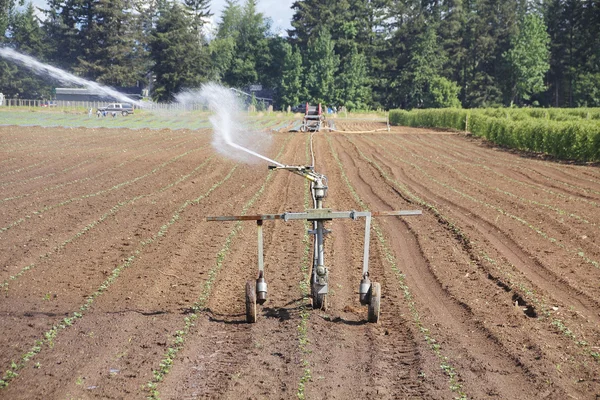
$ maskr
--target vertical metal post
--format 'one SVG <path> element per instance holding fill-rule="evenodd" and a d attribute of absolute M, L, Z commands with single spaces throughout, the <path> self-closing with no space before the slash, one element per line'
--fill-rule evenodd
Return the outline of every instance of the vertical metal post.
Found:
<path fill-rule="evenodd" d="M 316 251 L 318 256 L 317 261 L 317 265 L 323 266 L 324 264 L 324 225 L 323 221 L 319 220 L 321 221 L 317 221 L 317 230 L 316 234 L 317 240 L 317 249 Z"/>
<path fill-rule="evenodd" d="M 359 288 L 359 298 L 361 304 L 366 305 L 370 303 L 370 298 L 371 282 L 369 278 L 368 266 L 369 258 L 370 233 L 371 217 L 371 213 L 368 213 L 365 217 L 365 238 L 363 260 L 363 270 L 362 277 Z"/>
<path fill-rule="evenodd" d="M 371 219 L 371 215 L 370 213 L 366 216 L 365 221 L 365 241 L 364 245 L 363 264 L 363 276 L 368 273 L 369 252 L 370 240 L 370 231 Z"/>
<path fill-rule="evenodd" d="M 267 284 L 264 277 L 264 267 L 263 244 L 263 228 L 262 230 L 263 220 L 257 220 L 258 240 L 258 264 L 259 270 L 258 277 L 256 281 L 257 304 L 264 304 L 267 299 Z"/>
<path fill-rule="evenodd" d="M 264 264 L 263 243 L 263 228 L 262 230 L 263 221 L 261 220 L 257 220 L 258 240 L 258 260 L 259 276 L 262 271 L 264 274 Z"/>

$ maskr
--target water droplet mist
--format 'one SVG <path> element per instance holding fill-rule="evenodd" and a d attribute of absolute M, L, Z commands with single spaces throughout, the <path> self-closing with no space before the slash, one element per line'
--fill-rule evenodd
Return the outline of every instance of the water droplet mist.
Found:
<path fill-rule="evenodd" d="M 188 90 L 176 95 L 176 101 L 183 104 L 192 103 L 205 102 L 214 113 L 209 119 L 213 127 L 214 134 L 212 144 L 219 153 L 239 161 L 249 163 L 259 158 L 279 166 L 284 165 L 263 155 L 259 151 L 263 153 L 268 149 L 271 143 L 271 137 L 268 133 L 249 129 L 242 121 L 242 108 L 237 96 L 230 90 L 216 83 L 206 83 L 198 90 Z"/>

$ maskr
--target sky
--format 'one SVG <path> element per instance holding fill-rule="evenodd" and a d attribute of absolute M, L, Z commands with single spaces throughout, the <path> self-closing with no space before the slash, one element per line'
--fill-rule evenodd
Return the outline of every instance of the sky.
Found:
<path fill-rule="evenodd" d="M 293 3 L 293 0 L 257 0 L 257 10 L 272 20 L 272 31 L 277 34 L 285 33 L 285 29 L 291 29 L 291 21 L 293 14 L 291 7 Z M 221 12 L 225 4 L 225 0 L 211 0 L 210 9 L 213 14 L 213 24 L 220 22 Z M 32 0 L 34 6 L 45 8 L 47 5 L 47 0 Z M 237 0 L 243 5 L 244 0 Z"/>

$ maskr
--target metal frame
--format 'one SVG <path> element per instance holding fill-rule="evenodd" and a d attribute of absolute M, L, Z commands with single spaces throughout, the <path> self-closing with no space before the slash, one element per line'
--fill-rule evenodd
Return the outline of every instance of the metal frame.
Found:
<path fill-rule="evenodd" d="M 322 222 L 337 219 L 351 219 L 356 221 L 359 218 L 365 218 L 364 248 L 363 255 L 363 278 L 368 276 L 369 266 L 369 255 L 370 229 L 372 217 L 401 216 L 410 216 L 423 215 L 421 210 L 379 211 L 372 212 L 368 211 L 333 211 L 329 209 L 315 209 L 304 212 L 288 212 L 280 214 L 273 214 L 230 216 L 225 216 L 207 217 L 207 221 L 257 221 L 258 245 L 258 263 L 259 279 L 264 277 L 264 255 L 263 232 L 263 221 L 268 221 L 283 220 L 284 222 L 301 220 L 305 220 L 313 222 Z M 317 235 L 317 242 L 318 246 L 315 250 L 315 262 L 314 266 L 322 265 L 322 254 L 323 237 L 314 230 L 309 232 Z M 324 293 L 328 293 L 326 289 Z"/>
<path fill-rule="evenodd" d="M 380 285 L 369 278 L 369 250 L 371 221 L 371 217 L 398 216 L 413 216 L 422 214 L 421 210 L 381 211 L 377 212 L 363 211 L 333 211 L 329 209 L 323 208 L 323 201 L 327 194 L 327 178 L 323 175 L 316 173 L 313 166 L 283 166 L 269 166 L 269 170 L 280 169 L 286 170 L 303 177 L 311 182 L 311 188 L 314 209 L 303 212 L 287 212 L 280 214 L 273 214 L 207 217 L 206 221 L 256 221 L 257 225 L 258 257 L 258 276 L 254 290 L 250 281 L 246 285 L 246 298 L 247 322 L 256 322 L 256 303 L 263 304 L 267 297 L 267 284 L 265 279 L 263 229 L 263 222 L 279 220 L 288 221 L 304 220 L 312 222 L 313 226 L 309 233 L 315 235 L 313 249 L 313 263 L 311 275 L 311 294 L 314 308 L 326 309 L 326 296 L 328 292 L 328 269 L 325 264 L 324 255 L 324 236 L 331 232 L 324 227 L 324 222 L 336 219 L 352 219 L 365 218 L 365 225 L 362 278 L 359 287 L 360 304 L 369 305 L 369 322 L 378 322 L 379 318 L 380 290 Z"/>

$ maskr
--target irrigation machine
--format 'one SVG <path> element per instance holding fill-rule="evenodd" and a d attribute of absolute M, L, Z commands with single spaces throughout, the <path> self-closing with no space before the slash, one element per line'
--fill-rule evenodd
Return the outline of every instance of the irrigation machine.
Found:
<path fill-rule="evenodd" d="M 369 246 L 371 218 L 375 216 L 409 216 L 422 214 L 421 210 L 385 211 L 374 212 L 366 211 L 335 211 L 323 207 L 323 201 L 327 194 L 327 177 L 314 171 L 314 166 L 291 166 L 283 165 L 279 166 L 269 165 L 269 170 L 286 170 L 303 177 L 311 182 L 311 191 L 314 208 L 303 212 L 286 212 L 282 214 L 273 214 L 237 216 L 228 216 L 208 217 L 206 221 L 256 221 L 258 234 L 258 276 L 256 281 L 247 281 L 245 287 L 246 317 L 247 322 L 252 323 L 256 322 L 257 316 L 257 304 L 262 305 L 267 301 L 267 285 L 264 265 L 263 248 L 263 221 L 269 221 L 282 220 L 286 222 L 306 220 L 313 223 L 309 232 L 314 238 L 312 249 L 313 259 L 310 281 L 312 304 L 313 308 L 322 309 L 327 309 L 327 295 L 329 291 L 329 272 L 325 262 L 324 249 L 324 241 L 326 234 L 331 232 L 325 228 L 325 223 L 334 219 L 346 219 L 357 220 L 365 217 L 364 248 L 362 278 L 359 285 L 359 294 L 360 304 L 368 306 L 368 322 L 377 323 L 380 317 L 381 285 L 377 282 L 371 281 L 369 271 Z"/>
<path fill-rule="evenodd" d="M 305 113 L 300 130 L 303 132 L 312 132 L 319 131 L 324 123 L 324 117 L 321 104 L 311 106 L 307 101 L 305 108 Z"/>

